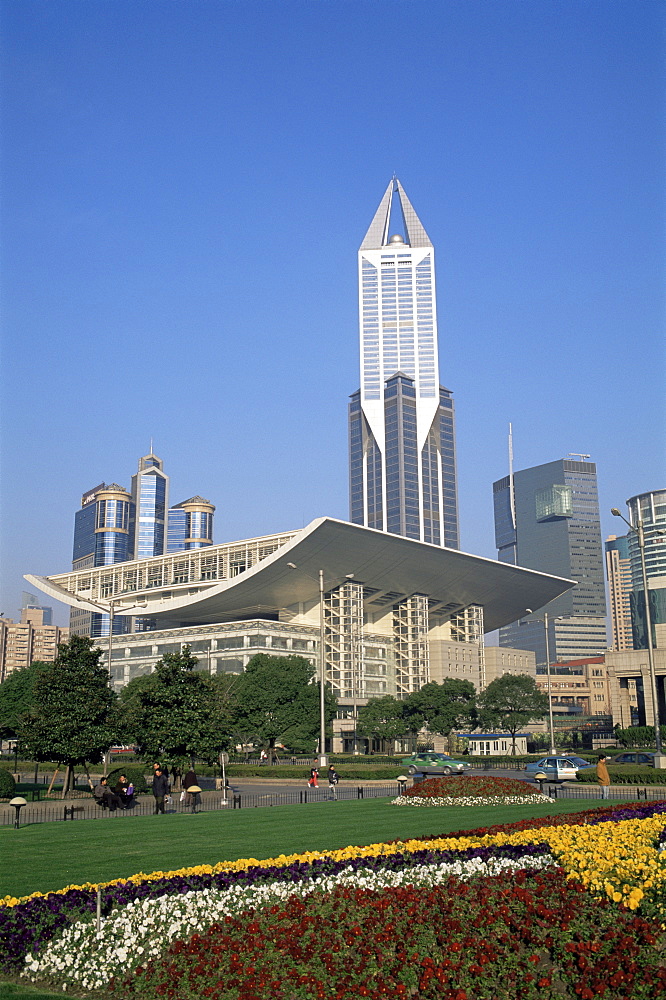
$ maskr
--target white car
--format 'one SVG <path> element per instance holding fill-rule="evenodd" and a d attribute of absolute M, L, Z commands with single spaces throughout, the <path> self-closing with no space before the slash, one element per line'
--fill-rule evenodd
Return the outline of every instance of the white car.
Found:
<path fill-rule="evenodd" d="M 543 758 L 537 762 L 528 764 L 526 768 L 526 774 L 533 778 L 538 774 L 545 774 L 547 780 L 559 782 L 575 779 L 579 770 L 595 767 L 590 762 L 577 756 L 551 756 Z"/>

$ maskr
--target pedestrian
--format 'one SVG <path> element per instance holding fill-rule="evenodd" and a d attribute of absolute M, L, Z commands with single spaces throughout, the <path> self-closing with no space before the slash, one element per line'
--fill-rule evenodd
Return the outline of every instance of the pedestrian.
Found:
<path fill-rule="evenodd" d="M 601 788 L 602 799 L 609 799 L 609 789 L 611 782 L 606 762 L 609 758 L 605 755 L 599 755 L 597 766 L 596 767 L 597 781 Z"/>
<path fill-rule="evenodd" d="M 310 777 L 308 783 L 311 787 L 318 788 L 318 768 L 314 765 L 310 770 Z"/>
<path fill-rule="evenodd" d="M 198 779 L 192 767 L 184 776 L 182 780 L 182 785 L 184 793 L 185 793 L 181 800 L 184 801 L 185 806 L 188 807 L 193 806 L 196 802 L 198 798 L 198 793 L 194 793 L 190 792 L 190 787 L 193 786 L 199 787 Z"/>
<path fill-rule="evenodd" d="M 169 788 L 168 779 L 161 769 L 158 765 L 154 773 L 152 785 L 152 792 L 155 798 L 155 814 L 161 813 L 164 814 L 165 810 L 165 798 L 168 794 Z"/>
<path fill-rule="evenodd" d="M 330 796 L 333 801 L 337 801 L 337 785 L 339 781 L 339 777 L 332 763 L 328 770 L 328 777 Z"/>
<path fill-rule="evenodd" d="M 164 764 L 159 763 L 155 763 L 151 766 L 153 766 L 153 774 L 156 774 L 157 769 L 161 769 L 162 774 L 167 780 L 169 783 L 169 772 L 168 767 Z"/>

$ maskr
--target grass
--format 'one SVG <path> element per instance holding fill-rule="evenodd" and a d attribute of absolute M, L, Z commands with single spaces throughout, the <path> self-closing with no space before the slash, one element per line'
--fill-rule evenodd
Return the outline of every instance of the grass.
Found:
<path fill-rule="evenodd" d="M 389 806 L 389 798 L 239 810 L 224 812 L 141 817 L 121 823 L 87 820 L 76 823 L 48 823 L 0 828 L 0 895 L 25 896 L 35 891 L 46 892 L 74 884 L 110 880 L 135 874 L 252 857 L 261 859 L 289 853 L 337 848 L 412 837 L 442 834 L 523 819 L 585 810 L 600 804 L 600 800 L 552 801 L 543 805 L 520 805 L 485 807 L 410 808 Z"/>

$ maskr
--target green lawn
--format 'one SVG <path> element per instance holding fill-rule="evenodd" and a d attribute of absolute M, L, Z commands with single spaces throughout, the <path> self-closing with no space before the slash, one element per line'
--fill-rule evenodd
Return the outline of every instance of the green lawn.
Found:
<path fill-rule="evenodd" d="M 434 835 L 532 817 L 579 811 L 600 805 L 599 798 L 589 800 L 553 801 L 546 805 L 421 808 L 391 806 L 388 799 L 381 799 L 235 810 L 223 812 L 142 817 L 124 821 L 84 820 L 73 823 L 48 823 L 0 828 L 0 894 L 23 896 L 35 891 L 43 892 L 79 883 L 104 881 L 141 872 L 149 872 L 251 857 L 261 859 L 296 852 L 331 849 L 415 836 Z"/>

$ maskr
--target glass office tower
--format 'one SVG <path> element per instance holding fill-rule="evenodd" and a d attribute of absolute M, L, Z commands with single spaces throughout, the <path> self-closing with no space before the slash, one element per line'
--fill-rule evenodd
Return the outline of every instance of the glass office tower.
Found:
<path fill-rule="evenodd" d="M 139 459 L 138 473 L 132 477 L 133 524 L 131 532 L 134 544 L 133 559 L 149 558 L 166 552 L 167 521 L 169 478 L 163 471 L 163 462 L 151 452 Z"/>
<path fill-rule="evenodd" d="M 666 490 L 657 490 L 634 496 L 627 501 L 630 523 L 636 527 L 640 518 L 643 524 L 645 541 L 645 556 L 653 645 L 657 648 L 666 648 Z M 648 645 L 646 624 L 643 580 L 637 532 L 631 531 L 627 536 L 631 576 L 631 591 L 630 600 L 634 649 L 646 649 Z"/>
<path fill-rule="evenodd" d="M 544 624 L 542 620 L 544 611 L 549 615 L 549 650 L 551 662 L 597 655 L 607 649 L 606 614 L 603 553 L 600 528 L 596 467 L 594 463 L 567 458 L 510 474 L 493 484 L 495 530 L 498 560 L 576 580 L 578 585 L 543 608 L 500 630 L 499 645 L 535 651 L 538 665 L 545 665 L 546 659 Z"/>
<path fill-rule="evenodd" d="M 200 496 L 196 496 L 171 507 L 168 512 L 168 552 L 183 551 L 201 548 L 213 544 L 213 519 L 215 508 L 211 503 Z"/>
<path fill-rule="evenodd" d="M 351 396 L 349 411 L 350 486 L 350 521 L 377 529 L 452 548 L 459 547 L 454 408 L 451 392 L 439 385 L 434 248 L 397 178 L 392 178 L 359 251 L 359 296 L 361 388 Z"/>
<path fill-rule="evenodd" d="M 132 498 L 124 488 L 115 483 L 108 485 L 103 483 L 82 495 L 81 508 L 76 514 L 74 534 L 72 567 L 76 570 L 109 565 L 130 559 L 132 555 L 130 527 L 132 516 Z M 70 627 L 72 634 L 85 635 L 93 637 L 109 636 L 109 615 L 72 608 L 70 614 Z M 129 623 L 126 619 L 116 618 L 114 622 L 114 635 L 126 632 Z"/>

